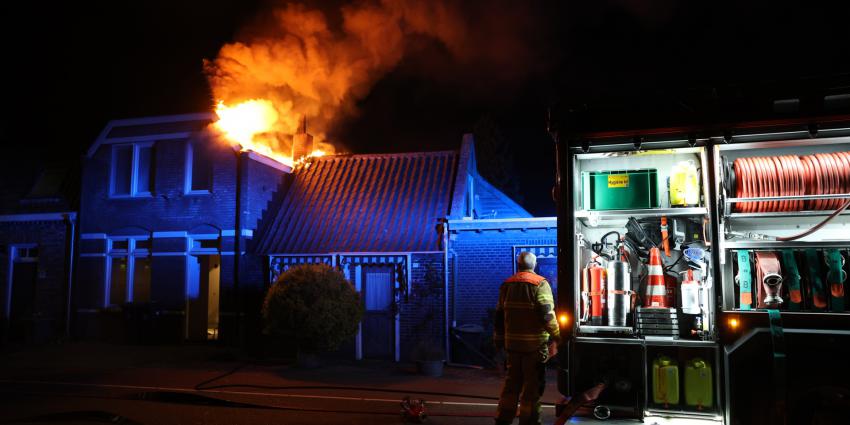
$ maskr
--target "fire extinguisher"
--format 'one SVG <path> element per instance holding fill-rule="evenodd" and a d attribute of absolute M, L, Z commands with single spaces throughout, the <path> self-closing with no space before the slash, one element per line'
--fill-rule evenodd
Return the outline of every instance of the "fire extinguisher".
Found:
<path fill-rule="evenodd" d="M 606 269 L 594 261 L 586 267 L 584 273 L 589 281 L 587 298 L 589 299 L 590 325 L 601 326 L 606 324 L 604 316 L 605 308 Z"/>

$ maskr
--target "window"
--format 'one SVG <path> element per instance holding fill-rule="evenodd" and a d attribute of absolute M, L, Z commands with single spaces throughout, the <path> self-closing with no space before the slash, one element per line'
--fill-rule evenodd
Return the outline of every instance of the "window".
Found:
<path fill-rule="evenodd" d="M 113 145 L 110 187 L 110 195 L 116 197 L 151 196 L 153 173 L 153 143 L 134 143 L 134 144 Z"/>
<path fill-rule="evenodd" d="M 150 251 L 150 238 L 146 237 L 131 237 L 113 238 L 109 240 L 109 251 L 108 262 L 109 268 L 107 274 L 108 305 L 119 305 L 129 302 L 150 302 L 151 262 L 149 255 Z"/>
<path fill-rule="evenodd" d="M 201 148 L 193 145 L 192 143 L 187 143 L 185 183 L 185 193 L 190 194 L 202 194 L 209 193 L 211 185 L 211 167 Z"/>

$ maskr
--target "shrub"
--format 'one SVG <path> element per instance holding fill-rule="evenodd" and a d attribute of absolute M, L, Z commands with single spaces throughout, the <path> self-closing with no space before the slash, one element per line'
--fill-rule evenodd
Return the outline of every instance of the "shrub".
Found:
<path fill-rule="evenodd" d="M 339 271 L 322 264 L 316 265 L 308 264 L 294 267 L 280 275 L 267 293 L 263 304 L 262 313 L 265 323 L 265 333 L 276 337 L 291 338 L 298 350 L 312 352 L 336 350 L 344 342 L 350 339 L 356 334 L 363 312 L 359 295 L 354 288 Z"/>

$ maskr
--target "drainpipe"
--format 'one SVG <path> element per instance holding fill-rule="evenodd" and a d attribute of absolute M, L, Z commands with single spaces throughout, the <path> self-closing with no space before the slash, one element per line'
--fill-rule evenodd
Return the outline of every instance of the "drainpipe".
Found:
<path fill-rule="evenodd" d="M 457 319 L 456 321 L 457 313 L 457 292 L 458 272 L 457 261 L 458 255 L 453 249 L 449 249 L 449 253 L 451 257 L 453 266 L 452 269 L 452 278 L 451 307 L 451 324 L 452 328 L 457 327 Z"/>
<path fill-rule="evenodd" d="M 77 215 L 73 213 L 67 213 L 63 215 L 66 226 L 66 237 L 67 241 L 66 256 L 68 262 L 67 269 L 67 283 L 66 306 L 65 329 L 65 338 L 70 339 L 71 332 L 72 300 L 73 283 L 74 279 L 75 251 L 75 247 L 77 243 L 76 226 Z"/>
<path fill-rule="evenodd" d="M 233 286 L 236 299 L 235 311 L 237 338 L 240 348 L 244 345 L 243 319 L 242 315 L 243 311 L 242 298 L 240 287 L 240 265 L 242 245 L 242 233 L 241 229 L 242 225 L 242 185 L 244 169 L 244 162 L 243 158 L 247 152 L 240 150 L 236 152 L 236 179 L 235 202 L 235 228 L 234 247 Z"/>
<path fill-rule="evenodd" d="M 442 225 L 442 236 L 441 234 L 444 265 L 444 332 L 445 342 L 444 340 L 446 363 L 451 363 L 450 340 L 450 336 L 449 315 L 450 311 L 449 306 L 449 275 L 448 270 L 449 266 L 448 261 L 448 248 L 449 236 L 448 219 L 446 218 L 438 219 Z"/>

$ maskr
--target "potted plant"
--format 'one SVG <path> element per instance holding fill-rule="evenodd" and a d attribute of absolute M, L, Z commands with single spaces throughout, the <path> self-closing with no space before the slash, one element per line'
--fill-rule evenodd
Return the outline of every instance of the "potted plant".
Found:
<path fill-rule="evenodd" d="M 296 266 L 281 274 L 266 294 L 262 309 L 262 315 L 265 322 L 264 332 L 274 338 L 283 338 L 295 345 L 298 364 L 304 367 L 318 367 L 318 353 L 337 350 L 342 343 L 354 337 L 363 313 L 359 295 L 351 284 L 340 272 L 329 266 L 322 264 L 307 264 Z"/>
<path fill-rule="evenodd" d="M 436 377 L 442 377 L 445 354 L 441 347 L 442 344 L 438 341 L 420 341 L 414 350 L 413 357 L 417 365 L 417 371 L 422 374 L 427 376 Z"/>

